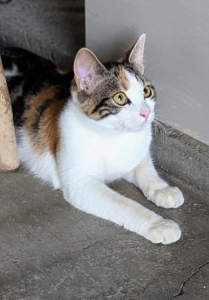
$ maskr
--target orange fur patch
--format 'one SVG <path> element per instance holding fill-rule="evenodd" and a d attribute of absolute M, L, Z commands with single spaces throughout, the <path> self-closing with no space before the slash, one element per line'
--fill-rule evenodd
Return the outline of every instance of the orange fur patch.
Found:
<path fill-rule="evenodd" d="M 124 72 L 122 67 L 120 67 L 119 72 L 120 84 L 123 90 L 126 91 L 129 89 L 130 84 L 128 79 L 125 73 L 126 72 Z"/>
<path fill-rule="evenodd" d="M 26 119 L 25 126 L 30 137 L 34 149 L 38 154 L 42 154 L 47 148 L 54 156 L 56 152 L 59 140 L 57 123 L 60 112 L 62 108 L 66 102 L 66 99 L 56 99 L 56 95 L 60 92 L 60 86 L 52 86 L 38 94 L 31 102 L 31 104 L 28 110 L 25 115 Z M 46 109 L 42 116 L 39 111 L 40 107 L 47 101 L 51 101 L 49 106 Z M 36 132 L 34 132 L 34 124 L 39 116 L 38 114 L 40 114 L 40 118 L 39 125 Z"/>

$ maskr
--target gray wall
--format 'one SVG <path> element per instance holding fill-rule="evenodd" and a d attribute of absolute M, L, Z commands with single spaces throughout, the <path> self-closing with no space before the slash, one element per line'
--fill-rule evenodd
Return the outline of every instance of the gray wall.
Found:
<path fill-rule="evenodd" d="M 85 28 L 84 0 L 52 0 L 48 1 L 38 0 L 13 0 L 6 4 L 0 4 L 0 47 L 11 46 L 16 47 L 20 47 L 57 62 L 68 63 L 72 63 L 75 55 L 79 48 L 85 46 Z"/>
<path fill-rule="evenodd" d="M 120 57 L 120 55 L 132 45 L 141 33 L 146 32 L 147 36 L 146 53 L 146 59 L 147 75 L 153 82 L 156 87 L 158 95 L 157 106 L 157 114 L 161 120 L 168 124 L 209 145 L 209 0 L 203 0 L 196 1 L 186 0 L 178 0 L 174 1 L 160 0 L 86 0 L 86 45 L 93 50 L 100 59 L 104 61 Z"/>

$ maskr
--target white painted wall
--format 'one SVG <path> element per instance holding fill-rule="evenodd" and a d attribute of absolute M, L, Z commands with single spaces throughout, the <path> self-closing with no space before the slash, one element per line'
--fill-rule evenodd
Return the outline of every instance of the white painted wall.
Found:
<path fill-rule="evenodd" d="M 205 0 L 194 1 L 188 0 L 177 0 L 173 1 L 163 0 L 86 0 L 86 45 L 103 61 L 105 61 L 117 58 L 134 43 L 137 38 L 141 33 L 146 32 L 147 36 L 146 53 L 146 74 L 152 81 L 156 88 L 158 96 L 157 103 L 157 113 L 164 122 L 209 145 L 209 1 Z"/>

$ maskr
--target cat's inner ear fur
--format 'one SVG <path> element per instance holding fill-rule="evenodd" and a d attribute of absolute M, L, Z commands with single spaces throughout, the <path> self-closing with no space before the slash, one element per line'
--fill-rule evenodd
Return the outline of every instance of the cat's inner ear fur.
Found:
<path fill-rule="evenodd" d="M 137 69 L 142 75 L 144 72 L 144 50 L 145 46 L 146 34 L 142 34 L 139 38 L 135 44 L 132 49 L 125 53 L 123 57 L 121 57 L 118 61 L 119 63 L 123 63 L 127 62 L 133 65 L 135 69 Z"/>
<path fill-rule="evenodd" d="M 99 81 L 103 78 L 103 75 L 106 69 L 103 65 L 93 53 L 93 52 L 86 48 L 81 48 L 83 49 L 79 50 L 75 58 L 74 65 L 74 69 L 75 79 L 77 86 L 79 90 L 84 90 L 87 94 L 91 94 Z"/>
<path fill-rule="evenodd" d="M 129 62 L 134 65 L 136 69 L 137 69 L 142 73 L 144 73 L 144 50 L 145 46 L 146 34 L 142 34 L 137 41 L 132 50 L 129 56 Z"/>

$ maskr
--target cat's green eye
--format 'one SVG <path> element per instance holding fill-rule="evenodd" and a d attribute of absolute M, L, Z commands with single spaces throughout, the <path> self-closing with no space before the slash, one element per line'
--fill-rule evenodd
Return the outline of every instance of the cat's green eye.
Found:
<path fill-rule="evenodd" d="M 114 99 L 115 103 L 121 106 L 125 105 L 127 103 L 127 99 L 126 95 L 122 92 L 120 92 L 118 93 L 113 96 L 113 101 Z"/>
<path fill-rule="evenodd" d="M 148 86 L 144 86 L 143 95 L 144 93 L 144 98 L 147 98 L 151 97 L 152 93 L 152 92 L 151 88 L 147 85 Z"/>

